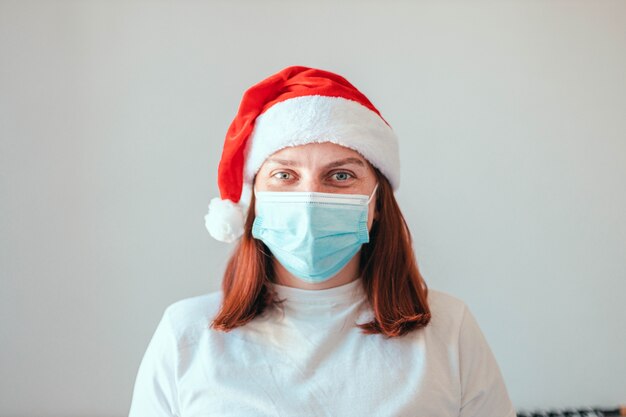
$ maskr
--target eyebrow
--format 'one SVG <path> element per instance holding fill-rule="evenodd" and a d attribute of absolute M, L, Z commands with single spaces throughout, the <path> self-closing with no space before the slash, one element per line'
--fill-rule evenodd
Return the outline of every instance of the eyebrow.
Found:
<path fill-rule="evenodd" d="M 350 157 L 334 161 L 324 166 L 325 169 L 329 169 L 349 164 L 355 164 L 361 166 L 365 166 L 364 162 L 360 159 L 353 157 Z M 296 167 L 301 165 L 296 161 L 284 159 L 272 158 L 268 158 L 268 162 L 276 163 L 288 166 L 292 166 Z"/>

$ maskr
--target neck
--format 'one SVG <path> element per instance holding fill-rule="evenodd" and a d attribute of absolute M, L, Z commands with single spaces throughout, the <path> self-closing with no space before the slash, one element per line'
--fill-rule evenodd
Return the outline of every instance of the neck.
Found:
<path fill-rule="evenodd" d="M 273 259 L 274 275 L 277 284 L 297 288 L 311 290 L 319 290 L 331 288 L 343 285 L 358 279 L 359 275 L 359 271 L 360 251 L 348 262 L 344 268 L 331 278 L 323 282 L 317 283 L 309 283 L 295 276 L 285 269 L 276 258 Z"/>

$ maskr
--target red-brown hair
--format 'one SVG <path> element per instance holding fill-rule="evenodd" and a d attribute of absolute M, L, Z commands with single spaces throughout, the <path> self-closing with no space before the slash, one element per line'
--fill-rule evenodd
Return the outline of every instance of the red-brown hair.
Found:
<path fill-rule="evenodd" d="M 400 336 L 427 325 L 431 316 L 427 300 L 428 288 L 419 271 L 412 247 L 412 238 L 406 222 L 395 199 L 392 188 L 387 179 L 375 168 L 379 183 L 377 194 L 377 217 L 370 232 L 370 242 L 362 246 L 359 265 L 364 288 L 374 314 L 374 319 L 370 322 L 356 325 L 366 334 L 382 334 L 388 337 Z M 226 332 L 244 325 L 268 308 L 281 302 L 271 287 L 274 281 L 271 251 L 262 242 L 252 237 L 252 227 L 254 220 L 254 198 L 253 194 L 246 220 L 244 232 L 227 265 L 222 282 L 223 298 L 221 308 L 210 327 Z"/>

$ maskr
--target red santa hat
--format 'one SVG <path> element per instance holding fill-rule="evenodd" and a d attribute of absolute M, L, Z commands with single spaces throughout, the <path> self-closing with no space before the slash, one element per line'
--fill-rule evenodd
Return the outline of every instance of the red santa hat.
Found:
<path fill-rule="evenodd" d="M 227 132 L 218 169 L 218 184 L 221 198 L 215 198 L 210 201 L 205 220 L 206 228 L 215 239 L 231 243 L 243 234 L 244 210 L 249 203 L 250 191 L 254 177 L 266 158 L 282 148 L 312 143 L 332 142 L 357 151 L 386 176 L 395 191 L 399 184 L 399 155 L 396 135 L 378 111 L 368 99 L 343 77 L 328 71 L 300 66 L 290 66 L 251 87 L 245 92 L 236 115 Z"/>

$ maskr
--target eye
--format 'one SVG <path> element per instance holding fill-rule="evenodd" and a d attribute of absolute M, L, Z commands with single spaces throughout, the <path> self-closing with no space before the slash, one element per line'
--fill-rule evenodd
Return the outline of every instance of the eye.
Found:
<path fill-rule="evenodd" d="M 337 181 L 341 182 L 346 181 L 352 178 L 353 177 L 350 173 L 342 171 L 340 171 L 332 174 L 332 178 Z"/>
<path fill-rule="evenodd" d="M 289 172 L 281 171 L 271 175 L 275 178 L 281 180 L 288 180 L 292 179 L 292 175 Z"/>

